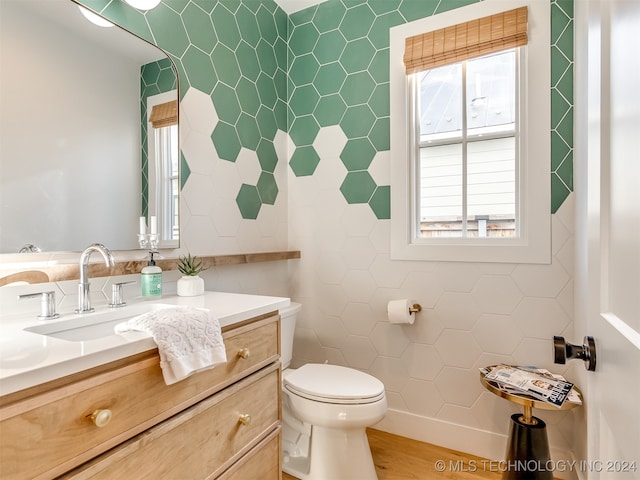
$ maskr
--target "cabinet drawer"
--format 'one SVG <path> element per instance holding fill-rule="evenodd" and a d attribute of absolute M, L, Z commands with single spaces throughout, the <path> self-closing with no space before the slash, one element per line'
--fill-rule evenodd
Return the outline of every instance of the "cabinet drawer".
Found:
<path fill-rule="evenodd" d="M 99 374 L 3 407 L 0 411 L 0 461 L 3 479 L 46 478 L 61 474 L 130 438 L 278 359 L 278 316 L 271 316 L 223 333 L 228 360 L 227 364 L 196 374 L 169 387 L 164 383 L 157 353 L 137 362 Z M 91 421 L 91 414 L 98 409 L 109 409 L 113 415 L 110 423 L 100 429 Z"/>
<path fill-rule="evenodd" d="M 108 480 L 131 477 L 133 471 L 136 479 L 170 480 L 214 478 L 254 448 L 264 438 L 279 427 L 279 373 L 277 364 L 261 371 L 154 427 L 64 476 L 65 479 L 82 480 Z M 278 462 L 278 452 L 271 450 L 272 461 Z"/>
<path fill-rule="evenodd" d="M 221 475 L 216 480 L 249 480 L 253 479 L 266 480 L 278 480 L 282 478 L 281 463 L 281 430 L 279 428 L 263 440 L 247 454 Z"/>

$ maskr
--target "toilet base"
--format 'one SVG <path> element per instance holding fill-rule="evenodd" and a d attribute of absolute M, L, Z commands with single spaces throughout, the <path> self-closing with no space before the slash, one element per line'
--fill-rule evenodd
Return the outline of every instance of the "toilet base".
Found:
<path fill-rule="evenodd" d="M 309 458 L 301 457 L 288 457 L 286 452 L 283 452 L 283 471 L 302 480 L 377 480 L 377 477 L 366 433 L 365 428 L 349 429 L 335 429 L 317 426 L 312 426 L 311 443 L 309 453 Z"/>

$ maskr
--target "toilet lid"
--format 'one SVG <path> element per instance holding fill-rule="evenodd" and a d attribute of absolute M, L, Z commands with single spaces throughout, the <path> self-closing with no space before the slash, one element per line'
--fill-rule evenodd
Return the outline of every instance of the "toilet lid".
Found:
<path fill-rule="evenodd" d="M 295 394 L 317 401 L 328 403 L 354 404 L 371 403 L 376 402 L 384 397 L 384 386 L 382 382 L 371 375 L 349 368 L 335 365 L 323 364 L 306 364 L 288 375 L 282 380 L 286 389 Z"/>

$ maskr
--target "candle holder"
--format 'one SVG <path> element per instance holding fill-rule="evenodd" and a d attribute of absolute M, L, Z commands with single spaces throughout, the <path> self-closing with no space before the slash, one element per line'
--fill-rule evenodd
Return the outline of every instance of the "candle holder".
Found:
<path fill-rule="evenodd" d="M 149 243 L 152 249 L 155 250 L 156 250 L 159 242 L 159 235 L 157 234 L 149 234 Z"/>
<path fill-rule="evenodd" d="M 148 243 L 147 235 L 145 234 L 137 234 L 138 238 L 138 243 L 140 248 L 143 249 L 147 246 L 149 242 Z"/>

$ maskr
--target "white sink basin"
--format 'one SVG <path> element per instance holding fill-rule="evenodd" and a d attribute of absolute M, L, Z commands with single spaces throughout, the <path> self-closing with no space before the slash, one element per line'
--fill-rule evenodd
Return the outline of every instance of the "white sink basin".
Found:
<path fill-rule="evenodd" d="M 94 340 L 108 336 L 115 335 L 114 328 L 117 324 L 139 315 L 152 311 L 167 308 L 175 307 L 175 305 L 155 303 L 141 303 L 103 311 L 73 316 L 72 318 L 49 322 L 24 329 L 25 331 L 75 342 Z"/>

